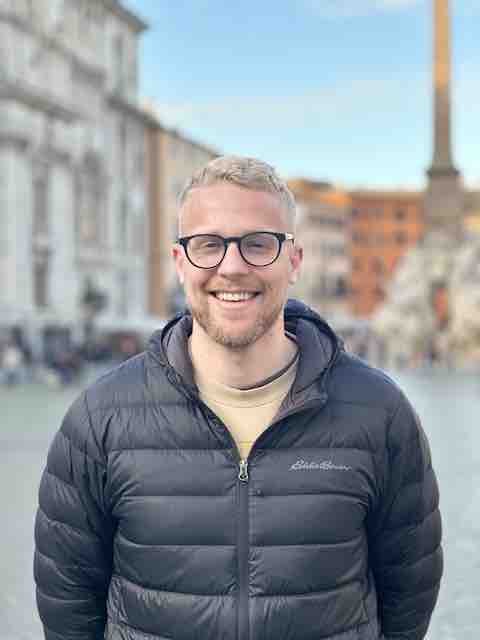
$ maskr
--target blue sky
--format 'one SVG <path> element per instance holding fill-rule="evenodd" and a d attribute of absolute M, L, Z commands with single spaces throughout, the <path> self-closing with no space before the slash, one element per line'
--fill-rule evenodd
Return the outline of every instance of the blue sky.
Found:
<path fill-rule="evenodd" d="M 236 3 L 223 0 L 127 0 L 123 3 L 149 22 L 150 29 L 144 34 L 140 51 L 140 96 L 154 100 L 166 124 L 222 152 L 258 156 L 270 162 L 286 177 L 301 176 L 328 180 L 347 187 L 422 187 L 425 183 L 425 171 L 431 160 L 431 127 L 432 121 L 431 72 L 432 65 L 431 0 L 245 0 Z M 480 0 L 450 0 L 453 46 L 453 124 L 455 161 L 468 186 L 480 186 Z"/>

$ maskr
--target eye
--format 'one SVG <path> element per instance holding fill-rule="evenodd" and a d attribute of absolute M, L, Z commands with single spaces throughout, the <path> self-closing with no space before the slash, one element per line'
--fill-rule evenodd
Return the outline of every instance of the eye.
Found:
<path fill-rule="evenodd" d="M 216 251 L 223 248 L 223 243 L 220 238 L 213 236 L 199 236 L 191 239 L 191 248 L 195 251 Z"/>
<path fill-rule="evenodd" d="M 252 251 L 261 252 L 266 251 L 271 251 L 274 247 L 276 242 L 276 238 L 267 234 L 253 234 L 245 237 L 243 245 L 246 251 Z"/>

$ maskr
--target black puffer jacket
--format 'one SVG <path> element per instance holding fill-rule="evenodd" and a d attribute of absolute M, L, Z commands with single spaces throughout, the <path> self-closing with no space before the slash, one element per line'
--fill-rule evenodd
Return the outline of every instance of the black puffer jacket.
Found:
<path fill-rule="evenodd" d="M 416 640 L 424 637 L 437 596 L 442 569 L 437 487 L 426 439 L 413 410 L 397 387 L 383 374 L 344 352 L 330 329 L 312 311 L 297 303 L 288 303 L 285 326 L 297 336 L 301 351 L 297 378 L 273 425 L 258 439 L 241 474 L 234 442 L 221 422 L 197 396 L 186 350 L 186 338 L 192 322 L 187 314 L 153 336 L 148 350 L 106 375 L 83 394 L 70 409 L 52 445 L 41 482 L 36 527 L 35 575 L 39 610 L 47 640 L 319 640 L 374 640 L 384 635 L 387 639 Z"/>

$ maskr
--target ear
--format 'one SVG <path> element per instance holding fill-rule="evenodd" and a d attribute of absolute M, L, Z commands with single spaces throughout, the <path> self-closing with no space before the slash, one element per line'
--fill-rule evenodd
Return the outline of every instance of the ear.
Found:
<path fill-rule="evenodd" d="M 172 255 L 175 265 L 175 267 L 180 284 L 183 285 L 184 283 L 184 268 L 185 258 L 184 251 L 181 245 L 175 243 L 172 247 Z"/>
<path fill-rule="evenodd" d="M 301 268 L 303 261 L 303 248 L 299 245 L 294 245 L 292 253 L 290 256 L 290 266 L 289 283 L 292 285 L 296 283 L 300 275 Z"/>

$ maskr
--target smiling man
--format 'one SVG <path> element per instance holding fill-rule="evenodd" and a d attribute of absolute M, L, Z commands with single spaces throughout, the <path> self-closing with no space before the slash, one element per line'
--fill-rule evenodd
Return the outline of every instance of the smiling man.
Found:
<path fill-rule="evenodd" d="M 179 237 L 172 250 L 178 276 L 185 290 L 188 309 L 152 336 L 148 350 L 109 373 L 82 394 L 68 412 L 51 448 L 41 483 L 36 528 L 35 572 L 38 605 L 47 640 L 319 640 L 422 640 L 437 598 L 442 571 L 441 530 L 436 481 L 427 440 L 416 414 L 398 387 L 383 373 L 347 353 L 332 329 L 312 310 L 296 301 L 287 301 L 289 286 L 297 280 L 304 255 L 295 238 L 295 202 L 287 187 L 268 164 L 251 158 L 224 157 L 214 160 L 192 177 L 179 198 Z"/>
<path fill-rule="evenodd" d="M 182 206 L 179 224 L 181 236 L 173 251 L 177 271 L 184 288 L 193 319 L 191 350 L 199 363 L 207 357 L 214 360 L 220 368 L 220 379 L 229 384 L 249 385 L 269 376 L 282 368 L 297 350 L 295 341 L 285 335 L 283 312 L 289 285 L 296 281 L 302 260 L 302 249 L 294 244 L 294 223 L 293 202 L 288 200 L 286 190 L 283 203 L 275 193 L 250 189 L 228 182 L 212 183 L 198 188 L 193 180 L 181 197 Z"/>

